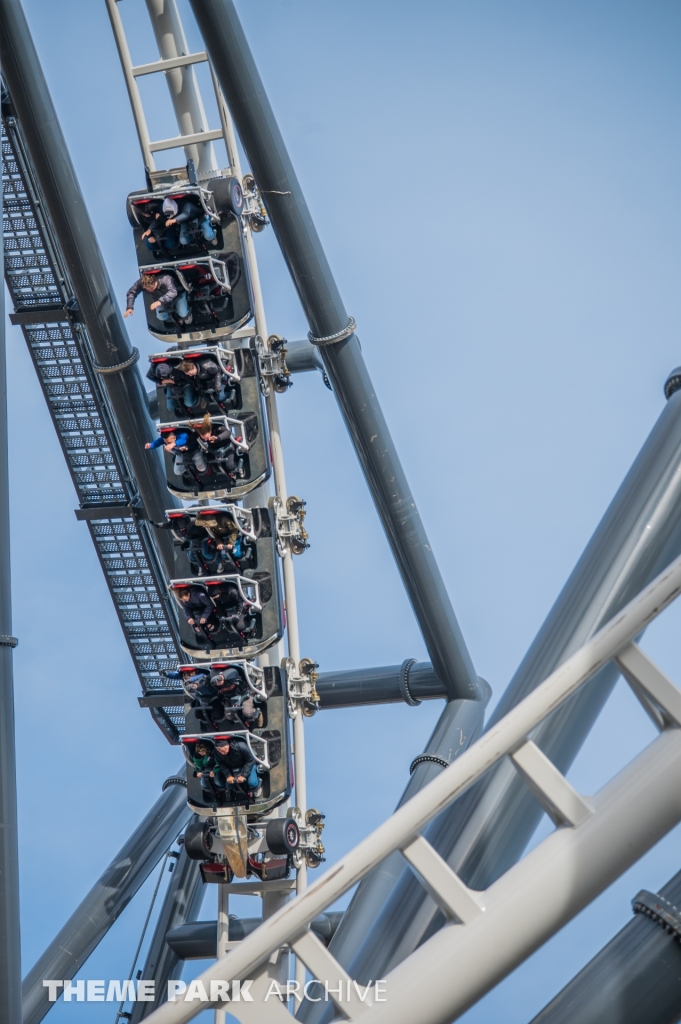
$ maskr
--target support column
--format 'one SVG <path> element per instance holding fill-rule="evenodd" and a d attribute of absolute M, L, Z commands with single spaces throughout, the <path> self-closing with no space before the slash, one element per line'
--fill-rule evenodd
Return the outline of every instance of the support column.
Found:
<path fill-rule="evenodd" d="M 189 66 L 164 72 L 180 133 L 185 136 L 209 130 L 193 66 Z M 190 53 L 175 0 L 145 0 L 161 59 L 169 59 Z M 217 166 L 212 142 L 207 142 L 184 147 L 187 159 L 193 159 L 198 173 L 215 171 Z"/>
<path fill-rule="evenodd" d="M 226 955 L 228 950 L 229 936 L 229 893 L 226 885 L 220 884 L 218 888 L 217 933 L 217 960 Z M 215 1014 L 215 1024 L 226 1024 L 228 1010 L 216 1007 Z"/>
<path fill-rule="evenodd" d="M 173 782 L 164 792 L 82 902 L 26 976 L 23 983 L 23 1024 L 38 1024 L 54 1004 L 48 1002 L 48 990 L 42 986 L 43 979 L 71 980 L 77 973 L 154 869 L 175 838 L 186 825 L 192 814 L 187 804 L 185 786 Z M 184 778 L 185 769 L 183 765 L 175 777 Z"/>
<path fill-rule="evenodd" d="M 140 1024 L 159 1006 L 167 1000 L 167 981 L 178 979 L 181 975 L 184 963 L 166 941 L 168 932 L 196 921 L 203 901 L 204 889 L 198 862 L 189 858 L 183 844 L 175 866 L 154 931 L 142 974 L 143 979 L 156 981 L 154 1002 L 137 1002 L 133 1004 L 130 1024 Z"/>
<path fill-rule="evenodd" d="M 481 692 L 475 671 L 365 365 L 357 339 L 334 280 L 237 15 L 232 0 L 190 0 L 220 84 L 259 187 L 265 197 L 269 216 L 315 339 L 338 337 L 337 342 L 320 347 L 322 357 L 436 672 L 445 685 L 449 698 L 479 699 Z"/>
<path fill-rule="evenodd" d="M 12 637 L 8 448 L 6 358 L 4 283 L 0 300 L 0 1024 L 21 1024 L 21 979 L 18 844 L 13 676 L 13 649 L 17 641 Z M 0 280 L 4 281 L 3 253 L 0 253 Z"/>

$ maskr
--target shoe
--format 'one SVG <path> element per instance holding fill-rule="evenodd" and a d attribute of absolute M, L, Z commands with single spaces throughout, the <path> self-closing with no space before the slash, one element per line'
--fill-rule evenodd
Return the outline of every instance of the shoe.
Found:
<path fill-rule="evenodd" d="M 185 317 L 181 322 L 184 326 L 191 324 L 193 321 L 193 314 L 189 313 L 187 317 Z"/>

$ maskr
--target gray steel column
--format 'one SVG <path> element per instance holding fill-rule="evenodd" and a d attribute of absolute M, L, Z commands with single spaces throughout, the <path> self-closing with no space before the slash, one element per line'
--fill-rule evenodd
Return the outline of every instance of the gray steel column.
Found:
<path fill-rule="evenodd" d="M 21 1020 L 21 978 L 18 843 L 13 675 L 13 655 L 11 587 L 7 395 L 4 286 L 0 298 L 0 1024 L 18 1024 Z M 0 281 L 4 281 L 3 253 L 0 248 Z"/>
<path fill-rule="evenodd" d="M 451 698 L 479 699 L 481 692 L 475 671 L 362 356 L 357 336 L 353 335 L 320 350 L 333 387 L 436 672 Z M 314 337 L 331 336 L 346 329 L 349 319 L 333 277 L 237 15 L 232 0 L 190 0 L 204 41 L 254 174 L 266 202 L 268 213 Z"/>
<path fill-rule="evenodd" d="M 447 694 L 444 686 L 435 673 L 431 662 L 413 663 L 407 674 L 400 665 L 325 672 L 319 673 L 316 684 L 321 710 L 335 708 L 404 702 L 413 706 L 425 700 L 446 699 Z"/>
<path fill-rule="evenodd" d="M 626 604 L 670 562 L 681 553 L 681 391 L 671 397 L 502 698 L 489 725 L 499 720 Z M 485 889 L 519 859 L 543 813 L 515 770 L 504 761 L 429 826 L 425 835 L 470 887 Z M 444 923 L 439 910 L 409 870 L 401 870 L 387 902 L 369 905 L 358 890 L 330 947 L 337 959 L 356 980 L 382 977 Z M 619 673 L 609 664 L 540 728 L 534 739 L 563 773 L 568 769 L 612 689 Z M 308 1022 L 321 1020 L 324 1011 L 304 1008 L 302 1016 Z"/>
<path fill-rule="evenodd" d="M 38 1024 L 53 1005 L 48 1000 L 48 991 L 42 984 L 44 979 L 70 980 L 79 972 L 90 955 L 137 892 L 191 816 L 186 800 L 186 790 L 183 785 L 171 784 L 162 795 L 25 978 L 23 982 L 23 1024 Z M 177 775 L 184 778 L 185 765 Z"/>
<path fill-rule="evenodd" d="M 193 66 L 189 66 L 164 72 L 180 133 L 185 136 L 209 130 Z M 165 60 L 190 54 L 175 0 L 145 0 L 161 58 Z M 193 158 L 197 171 L 207 173 L 216 170 L 217 166 L 212 143 L 208 142 L 184 147 L 187 159 Z"/>
<path fill-rule="evenodd" d="M 627 924 L 533 1020 L 530 1024 L 675 1024 L 681 1017 L 681 945 L 679 938 L 681 915 L 676 909 L 676 931 L 667 931 L 664 925 L 638 913 Z M 677 909 L 681 904 L 681 871 L 660 890 L 660 895 Z"/>
<path fill-rule="evenodd" d="M 152 1002 L 135 1002 L 129 1024 L 137 1024 L 148 1017 L 154 1009 L 166 1001 L 168 980 L 178 979 L 185 964 L 165 940 L 169 931 L 196 921 L 203 901 L 204 892 L 199 863 L 189 858 L 183 846 L 173 872 L 157 922 L 141 976 L 144 979 L 155 980 L 156 999 Z"/>
<path fill-rule="evenodd" d="M 108 398 L 117 421 L 128 459 L 147 514 L 153 521 L 162 521 L 164 510 L 173 499 L 168 494 L 162 462 L 158 452 L 145 452 L 143 443 L 157 435 L 147 408 L 146 394 L 134 355 L 74 170 L 21 5 L 18 0 L 0 0 L 0 56 L 3 72 L 46 207 L 67 267 L 83 319 L 88 329 L 96 362 L 103 367 L 125 366 L 119 371 L 102 375 Z M 168 569 L 172 572 L 172 544 L 163 536 L 158 541 Z M 121 217 L 124 212 L 121 198 Z"/>

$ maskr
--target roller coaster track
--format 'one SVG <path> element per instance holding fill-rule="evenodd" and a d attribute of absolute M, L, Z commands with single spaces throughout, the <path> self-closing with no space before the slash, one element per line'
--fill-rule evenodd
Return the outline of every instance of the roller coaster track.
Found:
<path fill-rule="evenodd" d="M 79 319 L 77 305 L 59 249 L 49 225 L 15 117 L 7 115 L 2 120 L 3 233 L 6 283 L 14 305 L 13 323 L 20 325 L 79 500 L 81 515 L 87 523 L 144 693 L 168 686 L 159 673 L 177 664 L 179 647 L 175 615 L 167 596 L 163 574 L 150 533 L 150 526 L 140 517 L 135 483 L 113 417 L 97 375 L 87 330 Z M 176 743 L 183 726 L 183 707 L 150 707 L 151 714 L 170 742 Z"/>

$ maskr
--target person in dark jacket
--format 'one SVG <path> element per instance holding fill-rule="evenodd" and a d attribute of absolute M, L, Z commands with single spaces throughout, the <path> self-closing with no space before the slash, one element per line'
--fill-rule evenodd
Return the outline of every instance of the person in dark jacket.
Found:
<path fill-rule="evenodd" d="M 196 425 L 197 432 L 199 436 L 201 448 L 212 455 L 220 471 L 235 481 L 239 477 L 244 477 L 245 473 L 243 459 L 236 450 L 237 443 L 241 441 L 241 437 L 233 438 L 229 425 L 217 432 L 213 432 L 212 421 L 209 414 L 205 414 L 201 423 Z"/>
<path fill-rule="evenodd" d="M 215 741 L 216 761 L 219 770 L 225 778 L 227 789 L 233 791 L 238 787 L 252 792 L 257 789 L 259 782 L 257 771 L 257 763 L 245 741 L 237 736 L 229 739 L 219 739 Z"/>
<path fill-rule="evenodd" d="M 256 704 L 254 695 L 241 673 L 234 667 L 229 668 L 213 674 L 210 681 L 217 695 L 223 702 L 226 717 L 245 724 L 248 729 L 258 722 L 262 713 Z"/>
<path fill-rule="evenodd" d="M 178 591 L 178 594 L 183 613 L 189 625 L 193 627 L 194 631 L 200 634 L 204 631 L 213 632 L 216 628 L 214 604 L 202 588 L 198 586 L 189 586 Z"/>
<path fill-rule="evenodd" d="M 150 305 L 150 310 L 154 312 L 157 318 L 163 322 L 170 321 L 173 311 L 181 324 L 189 324 L 193 320 L 189 311 L 186 291 L 178 287 L 178 283 L 175 277 L 168 273 L 151 274 L 143 273 L 140 277 L 129 289 L 126 296 L 126 309 L 124 313 L 125 318 L 133 315 L 135 300 L 142 290 L 154 295 L 154 299 Z"/>
<path fill-rule="evenodd" d="M 202 558 L 202 545 L 205 540 L 205 531 L 200 528 L 193 516 L 186 514 L 181 516 L 174 515 L 170 519 L 160 523 L 153 523 L 156 528 L 170 530 L 175 538 L 179 543 L 180 549 L 186 552 L 191 570 L 191 575 L 202 576 L 212 571 Z"/>
<path fill-rule="evenodd" d="M 199 232 L 203 240 L 214 246 L 218 245 L 215 231 L 210 217 L 195 198 L 188 196 L 177 201 L 171 198 L 166 198 L 163 203 L 163 212 L 166 217 L 165 225 L 166 229 L 171 228 L 175 225 L 179 225 L 179 245 L 184 246 L 196 244 L 196 236 Z"/>
<path fill-rule="evenodd" d="M 193 464 L 198 474 L 205 474 L 208 469 L 206 458 L 194 431 L 181 430 L 177 432 L 168 432 L 151 442 L 145 443 L 145 449 L 150 450 L 162 446 L 167 453 L 174 455 L 173 474 L 182 477 L 187 467 L 186 460 L 188 457 Z"/>
<path fill-rule="evenodd" d="M 193 415 L 201 405 L 201 395 L 190 374 L 183 372 L 182 367 L 185 361 L 176 366 L 168 362 L 156 361 L 152 363 L 146 375 L 156 386 L 165 388 L 166 407 L 174 416 L 181 417 L 188 413 Z"/>
<path fill-rule="evenodd" d="M 207 356 L 200 359 L 182 360 L 176 369 L 184 374 L 193 385 L 202 394 L 210 394 L 219 404 L 234 400 L 235 389 L 230 385 L 226 376 L 213 358 Z"/>
<path fill-rule="evenodd" d="M 170 250 L 178 247 L 178 228 L 174 226 L 168 227 L 162 211 L 162 204 L 158 201 L 152 201 L 147 205 L 143 206 L 136 204 L 137 219 L 145 229 L 141 236 L 148 249 L 161 255 Z"/>
<path fill-rule="evenodd" d="M 226 781 L 223 766 L 217 756 L 217 752 L 211 744 L 199 740 L 193 747 L 191 754 L 191 759 L 195 776 L 199 778 L 204 797 L 210 803 L 216 794 L 221 796 L 226 790 Z"/>
<path fill-rule="evenodd" d="M 254 554 L 252 539 L 241 534 L 230 515 L 226 513 L 218 513 L 214 516 L 201 516 L 197 518 L 197 525 L 203 526 L 214 540 L 218 559 L 215 573 L 220 574 L 225 571 L 240 570 L 245 567 L 251 568 Z"/>

